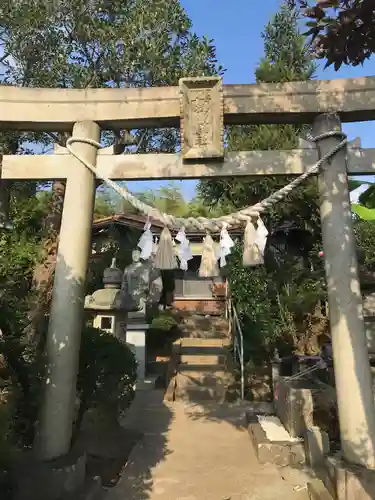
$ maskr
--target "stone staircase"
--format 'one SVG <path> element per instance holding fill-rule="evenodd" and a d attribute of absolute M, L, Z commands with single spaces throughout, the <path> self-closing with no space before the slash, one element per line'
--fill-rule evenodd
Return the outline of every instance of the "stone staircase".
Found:
<path fill-rule="evenodd" d="M 238 390 L 234 375 L 234 367 L 230 350 L 231 340 L 229 336 L 229 329 L 228 322 L 221 317 L 207 316 L 201 316 L 192 314 L 182 316 L 180 326 L 181 338 L 175 342 L 172 356 L 169 382 L 165 399 L 169 401 L 185 401 L 189 402 L 210 401 L 220 402 L 236 400 L 238 396 Z"/>

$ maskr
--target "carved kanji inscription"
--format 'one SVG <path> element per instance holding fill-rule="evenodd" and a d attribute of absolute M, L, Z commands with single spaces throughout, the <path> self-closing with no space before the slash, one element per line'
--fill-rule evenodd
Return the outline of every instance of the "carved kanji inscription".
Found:
<path fill-rule="evenodd" d="M 181 137 L 183 158 L 187 160 L 193 160 L 215 158 L 223 158 L 224 154 L 223 133 L 223 113 L 222 80 L 218 77 L 202 77 L 200 78 L 184 78 L 180 80 L 181 102 Z"/>

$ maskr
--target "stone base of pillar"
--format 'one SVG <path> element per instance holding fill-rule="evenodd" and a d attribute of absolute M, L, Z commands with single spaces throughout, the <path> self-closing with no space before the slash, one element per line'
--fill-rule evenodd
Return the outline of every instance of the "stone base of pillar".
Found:
<path fill-rule="evenodd" d="M 373 500 L 375 497 L 375 471 L 367 469 L 363 467 L 349 464 L 338 455 L 327 457 L 324 464 L 323 481 L 327 489 L 333 497 L 338 500 L 345 500 L 349 499 L 362 500 Z"/>
<path fill-rule="evenodd" d="M 38 461 L 31 455 L 24 458 L 14 469 L 14 481 L 16 490 L 14 496 L 15 500 L 59 500 L 69 495 L 73 495 L 80 492 L 85 484 L 86 474 L 86 454 L 69 453 L 71 454 L 49 462 L 42 462 Z"/>
<path fill-rule="evenodd" d="M 138 323 L 128 322 L 127 326 L 126 337 L 126 343 L 134 353 L 138 364 L 137 371 L 137 380 L 140 381 L 144 379 L 146 375 L 146 333 L 149 328 L 149 325 L 145 323 Z"/>

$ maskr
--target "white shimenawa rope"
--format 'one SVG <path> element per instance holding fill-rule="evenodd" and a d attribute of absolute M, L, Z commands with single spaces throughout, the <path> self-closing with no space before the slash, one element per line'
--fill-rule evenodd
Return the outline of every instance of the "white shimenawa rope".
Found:
<path fill-rule="evenodd" d="M 305 180 L 310 176 L 317 173 L 323 163 L 333 156 L 348 143 L 346 135 L 340 131 L 330 131 L 315 137 L 308 137 L 313 143 L 323 139 L 331 137 L 338 136 L 342 138 L 341 142 L 336 145 L 331 151 L 327 153 L 305 172 L 288 184 L 260 202 L 252 206 L 249 206 L 237 212 L 217 218 L 208 219 L 204 217 L 194 217 L 182 218 L 163 213 L 139 200 L 125 187 L 120 186 L 105 176 L 98 173 L 96 168 L 79 155 L 71 146 L 75 143 L 82 143 L 91 145 L 99 149 L 103 146 L 95 140 L 81 137 L 72 137 L 67 140 L 66 147 L 68 151 L 97 177 L 119 194 L 123 199 L 127 201 L 135 208 L 147 216 L 160 221 L 170 229 L 177 230 L 184 228 L 186 231 L 197 232 L 219 232 L 223 227 L 242 224 L 252 218 L 257 218 L 275 204 L 283 199 Z"/>

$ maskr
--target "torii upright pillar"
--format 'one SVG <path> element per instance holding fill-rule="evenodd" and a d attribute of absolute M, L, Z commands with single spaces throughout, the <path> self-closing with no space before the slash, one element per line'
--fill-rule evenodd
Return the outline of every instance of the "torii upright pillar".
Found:
<path fill-rule="evenodd" d="M 36 449 L 39 459 L 48 460 L 65 455 L 70 450 L 76 393 L 76 383 L 84 306 L 84 288 L 91 241 L 92 222 L 95 194 L 95 176 L 80 162 L 72 156 L 66 160 L 74 164 L 75 174 L 69 177 L 67 181 L 56 265 L 51 310 L 46 349 L 47 363 L 46 384 L 40 419 L 40 427 L 36 441 Z M 82 137 L 99 141 L 100 137 L 100 128 L 95 122 L 78 122 L 73 129 L 73 137 Z M 79 155 L 92 164 L 96 164 L 97 150 L 93 145 L 75 143 L 74 147 Z"/>
<path fill-rule="evenodd" d="M 355 240 L 348 188 L 346 158 L 348 149 L 344 147 L 329 160 L 322 165 L 319 177 L 319 189 L 321 201 L 321 221 L 329 306 L 329 314 L 332 342 L 342 450 L 347 462 L 363 466 L 370 469 L 375 469 L 375 414 L 369 358 L 364 324 L 362 299 L 358 271 Z M 337 114 L 323 114 L 316 118 L 313 125 L 313 133 L 315 137 L 330 131 L 341 131 L 341 124 Z M 342 140 L 336 136 L 323 139 L 317 142 L 320 157 L 332 150 Z"/>

